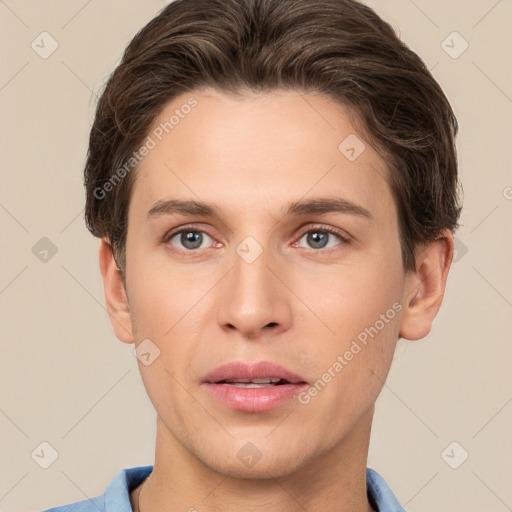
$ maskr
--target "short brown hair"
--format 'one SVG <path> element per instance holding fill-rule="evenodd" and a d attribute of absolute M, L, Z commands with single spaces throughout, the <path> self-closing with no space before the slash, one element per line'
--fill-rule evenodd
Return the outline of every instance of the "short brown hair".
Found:
<path fill-rule="evenodd" d="M 415 249 L 434 240 L 446 229 L 456 231 L 460 213 L 455 142 L 457 122 L 448 100 L 422 60 L 401 41 L 390 26 L 368 7 L 354 0 L 175 0 L 167 6 L 136 35 L 127 47 L 120 63 L 111 75 L 99 100 L 91 132 L 85 172 L 86 200 L 85 216 L 87 227 L 96 236 L 109 238 L 118 265 L 124 275 L 128 209 L 135 172 L 124 172 L 119 183 L 112 182 L 146 137 L 154 120 L 168 102 L 180 94 L 204 87 L 212 87 L 225 93 L 238 94 L 246 90 L 261 92 L 283 89 L 322 93 L 355 111 L 369 142 L 384 156 L 389 168 L 389 181 L 398 211 L 403 265 L 406 270 L 415 270 Z"/>

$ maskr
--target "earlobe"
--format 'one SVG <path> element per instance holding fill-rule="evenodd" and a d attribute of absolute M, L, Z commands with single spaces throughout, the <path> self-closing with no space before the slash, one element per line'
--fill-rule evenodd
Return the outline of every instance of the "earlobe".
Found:
<path fill-rule="evenodd" d="M 423 247 L 417 257 L 417 265 L 416 272 L 410 272 L 407 277 L 405 291 L 403 299 L 404 311 L 401 319 L 399 336 L 409 340 L 417 340 L 423 338 L 430 332 L 432 325 L 441 305 L 446 285 L 447 278 L 453 255 L 453 237 L 450 231 L 446 229 L 440 237 Z"/>
<path fill-rule="evenodd" d="M 121 272 L 118 268 L 113 255 L 112 248 L 107 238 L 100 239 L 99 258 L 99 264 L 103 282 L 106 305 L 110 320 L 116 336 L 121 341 L 127 343 L 133 343 L 134 341 L 132 324 L 129 305 Z"/>

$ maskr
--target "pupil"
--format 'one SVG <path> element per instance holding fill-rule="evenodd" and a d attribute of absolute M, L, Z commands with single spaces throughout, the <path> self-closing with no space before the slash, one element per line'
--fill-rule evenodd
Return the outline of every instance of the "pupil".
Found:
<path fill-rule="evenodd" d="M 201 233 L 195 232 L 185 232 L 181 234 L 181 242 L 183 246 L 189 249 L 194 249 L 200 247 L 203 238 Z"/>
<path fill-rule="evenodd" d="M 327 233 L 321 232 L 313 232 L 308 234 L 307 238 L 308 244 L 314 248 L 321 248 L 326 246 L 328 237 Z"/>

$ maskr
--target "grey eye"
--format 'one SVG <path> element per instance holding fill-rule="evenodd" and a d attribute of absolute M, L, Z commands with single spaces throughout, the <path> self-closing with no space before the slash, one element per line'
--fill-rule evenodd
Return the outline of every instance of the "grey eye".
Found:
<path fill-rule="evenodd" d="M 299 241 L 299 246 L 308 248 L 319 249 L 327 248 L 335 246 L 340 242 L 340 237 L 332 233 L 326 231 L 318 230 L 314 230 L 307 233 L 303 235 Z M 305 240 L 306 245 L 301 244 Z"/>
<path fill-rule="evenodd" d="M 185 230 L 175 234 L 170 240 L 171 243 L 181 249 L 192 250 L 201 248 L 206 241 L 210 246 L 213 241 L 211 237 L 205 233 L 200 231 L 189 230 Z"/>

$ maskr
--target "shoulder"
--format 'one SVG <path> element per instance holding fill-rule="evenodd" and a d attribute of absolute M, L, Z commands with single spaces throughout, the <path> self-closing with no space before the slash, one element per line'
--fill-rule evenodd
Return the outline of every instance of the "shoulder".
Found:
<path fill-rule="evenodd" d="M 99 497 L 86 500 L 66 505 L 56 507 L 49 509 L 43 512 L 105 512 L 104 503 L 104 496 L 99 496 Z"/>
<path fill-rule="evenodd" d="M 132 510 L 130 502 L 130 491 L 137 487 L 151 472 L 154 466 L 141 466 L 124 469 L 118 472 L 108 485 L 103 495 L 93 498 L 84 500 L 66 505 L 56 507 L 45 510 L 44 512 L 126 512 Z"/>
<path fill-rule="evenodd" d="M 407 512 L 400 504 L 390 488 L 384 478 L 374 470 L 368 467 L 366 472 L 367 482 L 367 492 L 369 500 L 373 508 L 380 512 Z"/>

